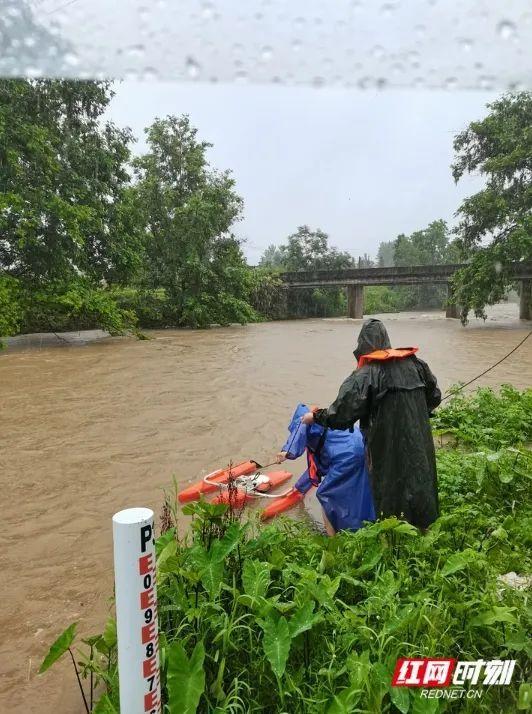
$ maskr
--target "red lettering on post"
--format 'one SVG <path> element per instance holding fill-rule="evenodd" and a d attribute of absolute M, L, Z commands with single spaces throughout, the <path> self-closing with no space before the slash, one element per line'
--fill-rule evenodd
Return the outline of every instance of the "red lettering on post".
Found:
<path fill-rule="evenodd" d="M 157 632 L 155 626 L 155 622 L 153 622 L 141 628 L 142 636 L 142 644 L 146 644 L 151 641 L 155 639 Z"/>
<path fill-rule="evenodd" d="M 152 587 L 151 589 L 144 591 L 140 593 L 140 606 L 142 610 L 144 610 L 154 605 L 155 605 L 154 591 Z"/>
<path fill-rule="evenodd" d="M 139 573 L 141 576 L 152 572 L 153 568 L 153 558 L 152 554 L 148 554 L 139 558 Z"/>
<path fill-rule="evenodd" d="M 154 691 L 144 695 L 144 712 L 149 711 L 153 709 L 157 709 L 158 705 L 157 691 L 155 689 Z"/>
<path fill-rule="evenodd" d="M 146 678 L 156 674 L 156 655 L 151 658 L 143 661 L 143 674 L 144 678 Z"/>

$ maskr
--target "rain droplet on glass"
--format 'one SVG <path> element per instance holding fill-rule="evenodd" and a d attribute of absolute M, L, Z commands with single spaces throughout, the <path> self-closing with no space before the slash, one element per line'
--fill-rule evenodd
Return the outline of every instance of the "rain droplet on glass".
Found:
<path fill-rule="evenodd" d="M 511 39 L 515 36 L 516 32 L 516 27 L 514 23 L 508 20 L 502 20 L 497 26 L 497 32 L 503 40 L 507 40 Z"/>
<path fill-rule="evenodd" d="M 469 52 L 472 50 L 473 44 L 472 40 L 469 38 L 464 37 L 459 39 L 459 45 L 462 51 Z"/>
<path fill-rule="evenodd" d="M 129 57 L 133 59 L 138 59 L 142 58 L 145 54 L 145 47 L 141 44 L 136 44 L 138 45 L 133 45 L 127 48 L 126 52 Z"/>
<path fill-rule="evenodd" d="M 215 10 L 213 4 L 209 2 L 207 2 L 203 4 L 201 12 L 202 18 L 206 20 L 212 19 L 214 15 Z"/>
<path fill-rule="evenodd" d="M 145 81 L 154 81 L 158 79 L 158 71 L 156 68 L 152 67 L 145 67 L 142 73 L 142 79 Z"/>
<path fill-rule="evenodd" d="M 63 60 L 66 65 L 73 67 L 78 66 L 80 62 L 79 58 L 75 53 L 71 52 L 68 52 L 63 56 Z"/>
<path fill-rule="evenodd" d="M 261 57 L 262 61 L 267 62 L 271 60 L 273 55 L 273 51 L 271 47 L 267 46 L 266 46 L 262 48 L 261 53 Z"/>
<path fill-rule="evenodd" d="M 185 61 L 185 66 L 187 75 L 192 79 L 194 79 L 198 77 L 200 73 L 200 66 L 198 62 L 192 57 L 188 56 Z"/>

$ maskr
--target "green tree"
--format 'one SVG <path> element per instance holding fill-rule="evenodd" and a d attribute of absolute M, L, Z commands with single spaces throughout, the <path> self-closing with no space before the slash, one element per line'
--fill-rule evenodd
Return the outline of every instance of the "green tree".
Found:
<path fill-rule="evenodd" d="M 121 130 L 109 122 L 102 122 L 102 116 L 113 95 L 110 83 L 51 80 L 0 80 L 0 269 L 28 281 L 65 284 L 82 276 L 91 281 L 107 280 L 125 282 L 138 269 L 141 260 L 140 235 L 125 206 L 130 179 L 127 168 L 131 138 L 129 130 Z"/>
<path fill-rule="evenodd" d="M 426 229 L 416 231 L 409 236 L 400 233 L 394 243 L 394 266 L 431 265 L 444 264 L 449 262 L 449 235 L 447 225 L 443 219 L 432 222 Z"/>
<path fill-rule="evenodd" d="M 380 243 L 377 255 L 377 263 L 378 267 L 394 267 L 394 252 L 395 248 L 394 245 L 395 241 L 388 241 L 386 242 L 382 242 Z"/>
<path fill-rule="evenodd" d="M 234 189 L 234 181 L 229 172 L 217 172 L 210 167 L 206 157 L 207 149 L 212 145 L 200 141 L 187 116 L 171 116 L 157 120 L 146 130 L 149 151 L 134 162 L 137 179 L 137 199 L 144 211 L 147 262 L 144 284 L 152 288 L 164 288 L 175 324 L 202 326 L 212 323 L 245 322 L 255 316 L 247 300 L 251 286 L 249 272 L 244 260 L 239 242 L 230 231 L 233 223 L 240 218 L 243 203 Z"/>
<path fill-rule="evenodd" d="M 296 232 L 288 237 L 287 243 L 279 247 L 283 257 L 282 262 L 285 269 L 289 270 L 338 269 L 352 267 L 354 263 L 353 259 L 349 254 L 329 245 L 329 235 L 320 229 L 312 231 L 307 224 L 298 227 Z"/>
<path fill-rule="evenodd" d="M 366 253 L 365 252 L 363 256 L 359 256 L 356 262 L 357 268 L 370 268 L 375 267 L 375 264 L 372 258 Z"/>
<path fill-rule="evenodd" d="M 272 244 L 266 248 L 266 249 L 261 257 L 259 262 L 259 266 L 265 268 L 283 268 L 283 253 L 280 248 Z"/>
<path fill-rule="evenodd" d="M 467 129 L 457 135 L 454 141 L 456 156 L 452 169 L 454 179 L 457 183 L 465 174 L 478 173 L 486 177 L 485 189 L 465 199 L 458 210 L 457 245 L 462 258 L 468 261 L 467 267 L 457 273 L 453 282 L 454 297 L 461 306 L 462 322 L 467 321 L 468 314 L 472 309 L 477 317 L 485 317 L 484 307 L 502 299 L 510 283 L 508 267 L 512 262 L 532 260 L 532 93 L 527 91 L 506 95 L 488 105 L 490 112 L 484 119 L 470 123 Z"/>

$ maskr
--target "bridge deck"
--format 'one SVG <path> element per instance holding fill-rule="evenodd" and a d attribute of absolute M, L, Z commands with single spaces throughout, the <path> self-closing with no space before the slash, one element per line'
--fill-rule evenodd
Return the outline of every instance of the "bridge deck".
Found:
<path fill-rule="evenodd" d="M 295 271 L 282 273 L 280 277 L 288 287 L 298 288 L 344 286 L 393 285 L 434 284 L 446 284 L 451 276 L 459 269 L 466 266 L 464 264 L 448 264 L 444 265 L 395 267 L 383 268 L 353 268 L 337 270 Z M 522 263 L 514 263 L 511 268 L 511 278 L 517 280 L 532 279 L 532 264 Z"/>

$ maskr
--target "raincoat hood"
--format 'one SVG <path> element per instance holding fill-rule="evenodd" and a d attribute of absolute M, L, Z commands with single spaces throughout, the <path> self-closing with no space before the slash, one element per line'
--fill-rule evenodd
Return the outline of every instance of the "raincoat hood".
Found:
<path fill-rule="evenodd" d="M 391 343 L 386 329 L 383 323 L 377 319 L 369 319 L 364 322 L 359 334 L 357 346 L 353 353 L 357 360 L 362 356 L 378 350 L 383 350 L 391 348 Z"/>

